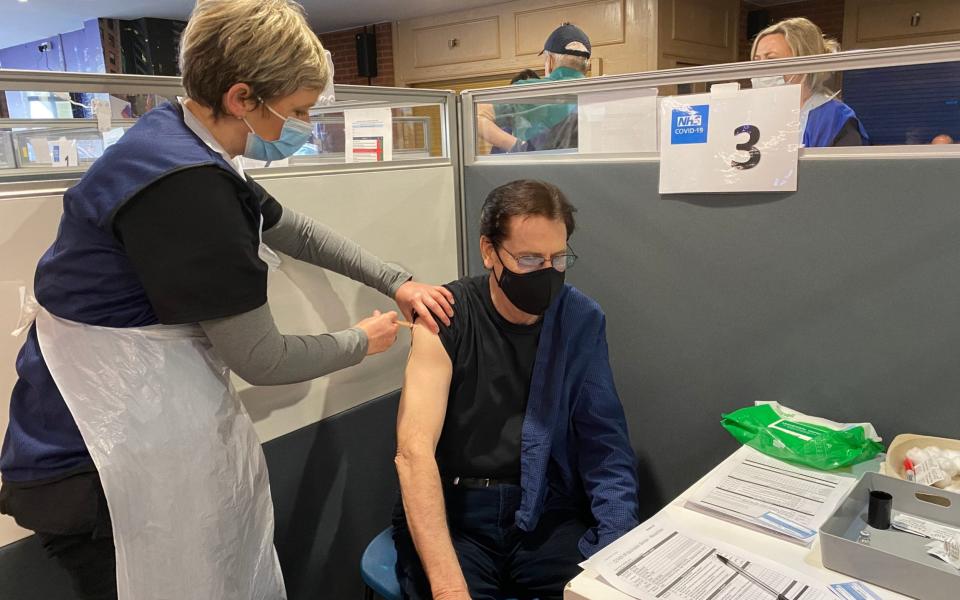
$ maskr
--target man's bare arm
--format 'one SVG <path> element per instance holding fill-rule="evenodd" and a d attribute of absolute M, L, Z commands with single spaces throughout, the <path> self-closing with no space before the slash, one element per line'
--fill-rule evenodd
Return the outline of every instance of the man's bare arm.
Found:
<path fill-rule="evenodd" d="M 477 107 L 477 123 L 478 133 L 481 139 L 506 152 L 508 152 L 513 148 L 517 141 L 516 137 L 506 132 L 497 125 L 495 121 L 495 112 L 492 104 L 479 104 Z"/>
<path fill-rule="evenodd" d="M 469 600 L 468 590 L 448 529 L 441 481 L 435 455 L 445 417 L 452 372 L 452 364 L 438 336 L 421 325 L 415 325 L 413 332 L 413 342 L 406 369 L 405 380 L 400 402 L 397 430 L 398 447 L 395 459 L 408 525 L 415 545 L 431 585 L 434 599 Z"/>

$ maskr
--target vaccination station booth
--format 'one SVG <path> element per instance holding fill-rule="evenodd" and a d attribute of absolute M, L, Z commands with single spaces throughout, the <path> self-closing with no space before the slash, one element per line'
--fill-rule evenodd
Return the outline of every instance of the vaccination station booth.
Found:
<path fill-rule="evenodd" d="M 730 497 L 705 493 L 752 460 L 776 471 L 770 457 L 749 455 L 721 425 L 721 416 L 765 400 L 834 422 L 872 424 L 885 446 L 901 433 L 960 438 L 960 145 L 905 145 L 904 140 L 960 129 L 960 42 L 747 62 L 462 92 L 337 85 L 335 103 L 313 108 L 314 141 L 284 164 L 248 165 L 250 174 L 281 202 L 324 223 L 427 282 L 441 283 L 485 272 L 479 253 L 478 215 L 490 190 L 515 179 L 541 179 L 557 185 L 577 208 L 577 228 L 569 244 L 580 258 L 566 280 L 596 299 L 605 311 L 611 363 L 628 424 L 638 469 L 641 526 L 591 559 L 565 592 L 569 599 L 688 598 L 776 598 L 759 587 L 699 594 L 679 580 L 702 565 L 697 551 L 732 554 L 794 579 L 788 598 L 866 597 L 862 581 L 881 598 L 960 598 L 960 569 L 921 553 L 903 555 L 878 531 L 872 546 L 851 536 L 869 492 L 884 487 L 868 472 L 884 468 L 882 457 L 822 476 L 849 496 L 827 494 L 808 520 L 737 514 Z M 399 344 L 361 365 L 306 384 L 258 388 L 235 382 L 263 444 L 275 508 L 275 542 L 290 599 L 362 597 L 361 554 L 388 525 L 398 489 L 394 464 L 396 415 L 409 339 L 403 330 Z M 89 106 L 100 101 L 113 106 L 83 119 L 0 120 L 0 396 L 6 401 L 16 379 L 14 360 L 23 340 L 21 308 L 31 292 L 34 268 L 56 233 L 64 190 L 144 112 L 183 93 L 177 78 L 0 71 L 0 91 L 31 91 Z M 340 330 L 390 303 L 371 289 L 304 263 L 285 261 L 269 278 L 270 305 L 282 332 Z M 828 72 L 871 135 L 872 146 L 802 148 L 798 85 L 750 90 L 751 77 Z M 572 114 L 564 135 L 550 150 L 496 154 L 478 134 L 477 113 L 484 104 L 506 113 L 521 105 L 566 105 Z M 0 598 L 70 598 L 67 581 L 33 538 L 7 520 L 0 523 Z M 960 495 L 933 489 L 925 495 L 910 488 L 887 489 L 910 497 L 917 515 L 960 528 Z M 806 498 L 809 472 L 785 466 L 764 485 Z M 655 564 L 646 564 L 647 549 L 673 541 L 687 544 Z M 645 576 L 671 569 L 678 575 L 660 589 Z M 711 573 L 703 572 L 697 585 L 709 586 Z"/>

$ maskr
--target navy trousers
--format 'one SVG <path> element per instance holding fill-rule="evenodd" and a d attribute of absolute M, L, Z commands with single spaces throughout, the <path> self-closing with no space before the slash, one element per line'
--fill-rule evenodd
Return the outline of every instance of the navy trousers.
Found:
<path fill-rule="evenodd" d="M 544 512 L 534 532 L 524 532 L 515 525 L 515 514 L 520 505 L 521 491 L 520 486 L 500 485 L 484 489 L 455 487 L 445 483 L 444 490 L 448 524 L 452 541 L 473 600 L 502 600 L 508 598 L 548 600 L 561 600 L 564 585 L 580 573 L 578 564 L 584 560 L 578 548 L 578 541 L 588 528 L 588 513 L 574 508 L 554 508 Z M 397 574 L 404 597 L 413 600 L 428 600 L 432 598 L 429 583 L 411 538 L 401 503 L 397 503 L 393 518 L 394 536 L 398 556 Z"/>

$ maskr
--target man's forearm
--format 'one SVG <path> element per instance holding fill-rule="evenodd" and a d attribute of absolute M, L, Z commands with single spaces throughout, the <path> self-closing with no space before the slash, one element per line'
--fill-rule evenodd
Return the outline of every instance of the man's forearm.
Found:
<path fill-rule="evenodd" d="M 452 543 L 447 522 L 441 482 L 436 462 L 432 456 L 411 456 L 399 452 L 396 461 L 405 513 L 413 541 L 430 582 L 434 598 L 466 591 L 467 587 L 457 556 Z"/>

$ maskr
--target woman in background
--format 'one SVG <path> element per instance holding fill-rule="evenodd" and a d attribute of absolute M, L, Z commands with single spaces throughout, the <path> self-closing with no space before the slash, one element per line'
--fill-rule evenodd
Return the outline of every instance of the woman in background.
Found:
<path fill-rule="evenodd" d="M 788 84 L 801 84 L 801 99 L 800 128 L 803 133 L 803 147 L 824 147 L 869 145 L 869 137 L 852 108 L 836 98 L 839 92 L 833 92 L 825 86 L 831 73 L 809 73 L 784 76 L 757 77 L 752 79 L 753 88 L 760 88 Z M 834 40 L 825 37 L 819 27 L 808 19 L 802 17 L 786 19 L 768 27 L 759 33 L 754 41 L 751 54 L 753 60 L 761 60 L 827 54 L 839 51 L 839 44 Z"/>

